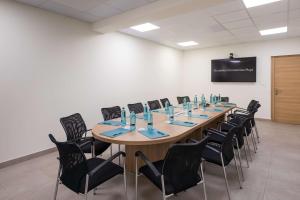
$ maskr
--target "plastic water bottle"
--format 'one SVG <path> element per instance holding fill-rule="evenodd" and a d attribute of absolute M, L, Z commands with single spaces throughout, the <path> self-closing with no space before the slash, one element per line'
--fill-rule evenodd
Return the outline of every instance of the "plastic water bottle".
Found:
<path fill-rule="evenodd" d="M 214 103 L 213 102 L 213 95 L 211 93 L 210 98 L 210 104 Z"/>
<path fill-rule="evenodd" d="M 169 102 L 167 100 L 165 103 L 165 110 L 167 114 L 169 110 Z"/>
<path fill-rule="evenodd" d="M 145 104 L 144 107 L 143 116 L 144 120 L 147 120 L 148 116 L 148 112 L 149 110 L 147 104 Z"/>
<path fill-rule="evenodd" d="M 202 102 L 202 105 L 204 111 L 206 107 L 206 103 L 205 96 Z"/>
<path fill-rule="evenodd" d="M 198 108 L 198 100 L 197 95 L 195 95 L 194 100 L 194 107 L 197 108 Z"/>
<path fill-rule="evenodd" d="M 149 111 L 148 114 L 147 124 L 147 128 L 148 130 L 152 130 L 153 128 L 153 118 L 152 111 Z"/>
<path fill-rule="evenodd" d="M 175 107 L 171 106 L 169 108 L 168 114 L 170 123 L 174 122 L 174 108 Z"/>
<path fill-rule="evenodd" d="M 130 115 L 130 129 L 131 131 L 136 130 L 136 114 L 133 112 L 131 112 Z"/>
<path fill-rule="evenodd" d="M 217 102 L 217 98 L 214 94 L 213 99 L 213 104 L 216 104 Z"/>
<path fill-rule="evenodd" d="M 205 98 L 204 94 L 202 94 L 201 99 L 201 103 L 203 106 L 203 102 Z"/>
<path fill-rule="evenodd" d="M 186 109 L 186 106 L 187 102 L 185 97 L 183 100 L 183 109 Z"/>
<path fill-rule="evenodd" d="M 126 112 L 124 106 L 121 111 L 121 125 L 122 127 L 126 126 Z"/>
<path fill-rule="evenodd" d="M 192 104 L 190 103 L 188 103 L 188 107 L 187 112 L 188 112 L 187 114 L 190 118 L 192 115 Z"/>

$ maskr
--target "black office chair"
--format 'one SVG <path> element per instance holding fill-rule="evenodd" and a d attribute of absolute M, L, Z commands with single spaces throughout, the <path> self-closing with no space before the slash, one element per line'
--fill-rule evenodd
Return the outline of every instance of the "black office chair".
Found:
<path fill-rule="evenodd" d="M 213 139 L 211 141 L 210 138 L 210 134 L 208 137 L 208 143 L 203 151 L 202 156 L 205 160 L 206 161 L 220 166 L 224 169 L 223 170 L 225 181 L 226 186 L 229 199 L 231 199 L 230 191 L 227 178 L 226 171 L 225 167 L 234 159 L 239 182 L 240 186 L 241 189 L 243 187 L 242 186 L 238 167 L 235 153 L 233 149 L 233 143 L 232 143 L 234 135 L 236 135 L 236 132 L 240 130 L 236 127 L 232 127 L 229 132 L 226 134 L 221 143 L 216 144 Z"/>
<path fill-rule="evenodd" d="M 61 117 L 60 121 L 64 129 L 65 133 L 67 137 L 67 141 L 71 141 L 76 143 L 80 146 L 82 151 L 85 153 L 91 153 L 93 157 L 96 156 L 100 155 L 107 149 L 108 149 L 111 144 L 97 140 L 96 140 L 92 137 L 87 137 L 87 132 L 91 131 L 91 129 L 87 130 L 86 124 L 85 123 L 82 117 L 79 113 L 78 113 L 62 118 Z M 86 144 L 87 141 L 92 141 L 87 143 Z"/>
<path fill-rule="evenodd" d="M 101 108 L 101 111 L 103 118 L 105 121 L 114 119 L 122 117 L 121 116 L 121 108 L 119 106 L 115 106 L 113 107 Z M 120 149 L 120 144 L 118 144 L 118 151 L 120 151 L 121 147 Z M 121 162 L 121 157 L 119 157 L 119 165 Z M 112 154 L 112 146 L 111 148 L 111 156 Z"/>
<path fill-rule="evenodd" d="M 178 104 L 183 104 L 184 103 L 184 99 L 186 99 L 186 102 L 191 102 L 189 96 L 184 96 L 180 97 L 177 97 Z"/>
<path fill-rule="evenodd" d="M 204 135 L 209 135 L 209 139 L 211 143 L 212 142 L 219 144 L 222 144 L 224 139 L 230 130 L 235 126 L 238 130 L 235 131 L 235 134 L 233 138 L 233 148 L 237 150 L 238 154 L 239 162 L 242 178 L 243 182 L 245 180 L 242 166 L 241 155 L 241 150 L 244 150 L 245 155 L 247 163 L 247 167 L 249 167 L 249 163 L 245 146 L 244 137 L 244 130 L 243 125 L 244 125 L 243 121 L 241 121 L 237 124 L 227 121 L 223 122 L 222 122 L 218 125 L 218 129 L 210 128 L 204 130 Z"/>
<path fill-rule="evenodd" d="M 128 104 L 128 108 L 130 112 L 134 112 L 136 114 L 142 113 L 144 112 L 144 108 L 142 103 L 137 103 L 133 104 Z"/>
<path fill-rule="evenodd" d="M 165 200 L 169 197 L 199 184 L 203 183 L 204 196 L 206 200 L 206 195 L 205 182 L 203 173 L 202 162 L 201 154 L 206 144 L 206 139 L 205 139 L 198 143 L 173 144 L 168 151 L 164 159 L 151 163 L 147 158 L 141 151 L 136 152 L 136 200 L 137 200 L 138 188 L 138 174 L 141 173 L 147 178 L 157 187 L 162 191 L 163 200 Z M 146 163 L 138 171 L 137 167 L 138 157 Z M 200 175 L 197 173 L 200 169 Z"/>
<path fill-rule="evenodd" d="M 229 100 L 229 97 L 221 97 L 221 102 L 227 102 L 228 104 Z"/>
<path fill-rule="evenodd" d="M 247 110 L 239 109 L 235 110 L 234 113 L 238 115 L 243 116 L 247 118 L 247 116 L 253 114 L 253 119 L 251 120 L 251 124 L 254 129 L 254 130 L 256 134 L 257 141 L 259 144 L 259 140 L 260 138 L 259 134 L 256 124 L 255 119 L 255 115 L 258 110 L 261 106 L 261 105 L 258 101 L 252 100 L 255 103 L 253 103 L 249 106 L 248 106 Z"/>
<path fill-rule="evenodd" d="M 158 100 L 154 100 L 152 101 L 148 101 L 149 109 L 152 110 L 156 110 L 161 108 L 161 106 Z"/>
<path fill-rule="evenodd" d="M 56 200 L 58 188 L 59 184 L 62 184 L 74 192 L 80 194 L 84 194 L 86 200 L 88 197 L 88 192 L 94 189 L 94 195 L 98 185 L 103 183 L 120 174 L 124 174 L 124 178 L 125 196 L 126 194 L 126 169 L 119 166 L 111 162 L 116 158 L 120 156 L 125 156 L 125 152 L 119 152 L 114 155 L 106 160 L 99 158 L 95 158 L 87 159 L 81 149 L 76 143 L 72 142 L 59 142 L 54 138 L 52 134 L 48 134 L 50 139 L 57 147 L 59 154 L 58 161 L 59 159 L 59 166 L 57 179 L 56 183 L 54 196 L 54 200 Z"/>
<path fill-rule="evenodd" d="M 162 98 L 164 99 L 160 99 L 160 101 L 164 108 L 166 104 L 167 102 L 169 106 L 173 106 L 172 105 L 169 100 L 168 98 Z"/>
<path fill-rule="evenodd" d="M 114 119 L 122 117 L 121 116 L 121 108 L 119 106 L 115 106 L 113 107 L 101 108 L 101 113 L 102 111 L 103 118 L 105 121 Z"/>

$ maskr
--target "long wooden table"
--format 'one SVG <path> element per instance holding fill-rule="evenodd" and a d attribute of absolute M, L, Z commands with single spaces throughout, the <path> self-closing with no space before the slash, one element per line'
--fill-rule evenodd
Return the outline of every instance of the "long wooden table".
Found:
<path fill-rule="evenodd" d="M 156 161 L 164 158 L 165 155 L 170 146 L 176 142 L 183 141 L 189 138 L 200 139 L 202 138 L 202 130 L 208 127 L 215 127 L 217 122 L 223 120 L 226 114 L 235 107 L 216 107 L 222 110 L 222 112 L 211 112 L 214 107 L 208 107 L 205 112 L 203 109 L 199 109 L 193 110 L 193 114 L 205 114 L 209 116 L 209 119 L 191 118 L 183 114 L 175 115 L 175 120 L 185 121 L 189 121 L 197 123 L 197 125 L 193 127 L 187 127 L 167 124 L 168 119 L 167 115 L 163 113 L 159 113 L 153 112 L 154 128 L 169 134 L 169 136 L 157 139 L 150 139 L 138 132 L 138 128 L 145 128 L 148 124 L 142 119 L 137 119 L 137 127 L 136 131 L 131 132 L 112 138 L 100 134 L 106 131 L 118 128 L 119 127 L 104 125 L 97 124 L 92 130 L 93 135 L 95 139 L 110 143 L 117 144 L 125 145 L 126 159 L 126 166 L 128 171 L 135 172 L 135 151 L 141 151 L 152 161 Z M 175 108 L 175 112 L 183 112 L 183 108 Z M 138 166 L 143 165 L 139 161 Z"/>

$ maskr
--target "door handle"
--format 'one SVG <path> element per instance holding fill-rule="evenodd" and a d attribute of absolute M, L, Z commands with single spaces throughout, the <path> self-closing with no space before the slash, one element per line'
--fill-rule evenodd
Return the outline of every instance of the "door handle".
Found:
<path fill-rule="evenodd" d="M 278 95 L 279 91 L 276 87 L 274 93 L 276 95 Z"/>

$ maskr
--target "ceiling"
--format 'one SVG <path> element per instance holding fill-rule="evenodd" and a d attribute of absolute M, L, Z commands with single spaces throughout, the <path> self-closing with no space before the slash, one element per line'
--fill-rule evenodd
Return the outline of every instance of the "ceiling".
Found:
<path fill-rule="evenodd" d="M 182 12 L 178 8 L 178 13 L 170 15 L 161 15 L 161 17 L 149 18 L 150 20 L 144 22 L 150 22 L 161 27 L 159 29 L 142 33 L 128 28 L 128 22 L 125 27 L 119 26 L 115 29 L 120 32 L 154 41 L 158 43 L 176 48 L 188 49 L 195 48 L 202 48 L 232 44 L 263 40 L 284 38 L 300 36 L 300 0 L 283 0 L 268 4 L 247 9 L 241 0 L 215 0 L 216 4 L 212 6 L 195 8 Z M 148 14 L 147 9 L 151 11 L 154 7 L 152 6 L 163 7 L 159 3 L 165 1 L 166 5 L 172 4 L 166 0 L 72 0 L 16 0 L 18 1 L 88 22 L 97 23 L 106 22 L 111 24 L 118 19 L 126 18 L 133 19 L 139 11 L 140 15 L 144 10 L 144 15 Z M 288 32 L 280 34 L 265 36 L 259 35 L 259 30 L 279 27 L 288 26 Z M 191 40 L 196 41 L 199 45 L 192 47 L 179 47 L 177 43 Z M 142 17 L 147 20 L 147 15 Z M 172 3 L 177 1 L 181 0 L 172 0 Z M 203 0 L 208 2 L 213 0 Z M 186 0 L 186 2 L 193 0 Z"/>

